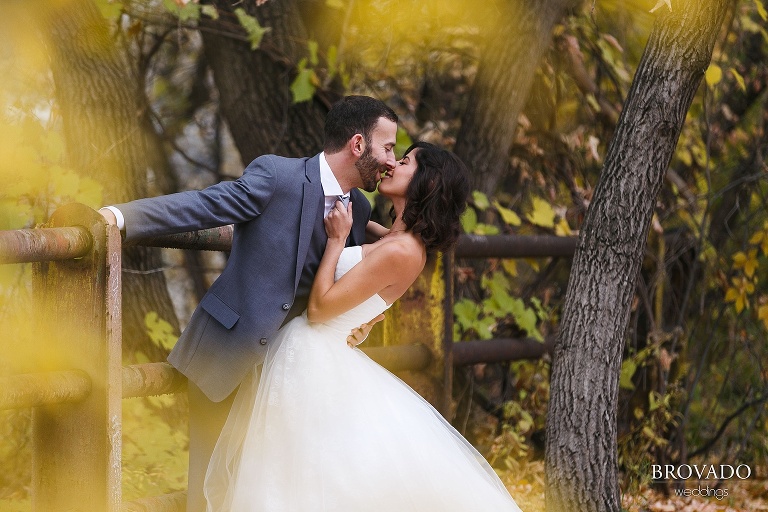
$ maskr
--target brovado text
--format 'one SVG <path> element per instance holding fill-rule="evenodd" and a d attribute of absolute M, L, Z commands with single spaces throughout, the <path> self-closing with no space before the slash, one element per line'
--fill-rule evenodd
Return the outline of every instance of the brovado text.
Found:
<path fill-rule="evenodd" d="M 702 465 L 692 465 L 684 464 L 676 466 L 669 464 L 667 465 L 652 465 L 652 477 L 654 481 L 665 480 L 686 480 L 695 477 L 700 480 L 728 480 L 735 477 L 742 480 L 747 479 L 751 476 L 752 472 L 750 466 L 743 464 L 735 466 L 729 464 L 715 465 L 704 464 Z"/>

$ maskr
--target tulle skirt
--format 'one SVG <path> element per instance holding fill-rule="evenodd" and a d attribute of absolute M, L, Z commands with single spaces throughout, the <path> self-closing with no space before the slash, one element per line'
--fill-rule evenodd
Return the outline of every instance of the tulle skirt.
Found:
<path fill-rule="evenodd" d="M 362 351 L 346 346 L 346 333 L 309 323 L 301 316 L 286 324 L 270 348 L 264 364 L 241 386 L 209 467 L 205 487 L 209 511 L 309 512 L 410 511 L 519 511 L 502 482 L 480 454 L 425 400 L 395 376 L 368 358 Z"/>

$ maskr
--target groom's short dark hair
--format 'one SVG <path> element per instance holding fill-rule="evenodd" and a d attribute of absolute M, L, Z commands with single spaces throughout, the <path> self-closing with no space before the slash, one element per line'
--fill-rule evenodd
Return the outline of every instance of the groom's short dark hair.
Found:
<path fill-rule="evenodd" d="M 341 150 L 350 138 L 357 134 L 361 134 L 369 145 L 371 141 L 371 134 L 379 119 L 383 117 L 397 123 L 398 118 L 395 112 L 381 101 L 371 97 L 358 95 L 352 95 L 345 97 L 334 104 L 329 111 L 326 117 L 324 135 L 325 139 L 323 150 L 327 153 L 332 154 Z"/>

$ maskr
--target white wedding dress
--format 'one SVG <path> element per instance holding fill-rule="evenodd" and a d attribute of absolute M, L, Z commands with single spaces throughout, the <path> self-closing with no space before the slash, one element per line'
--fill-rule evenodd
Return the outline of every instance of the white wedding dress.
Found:
<path fill-rule="evenodd" d="M 351 329 L 367 322 L 389 307 L 377 294 L 350 311 L 324 324 L 311 324 L 303 314 L 285 325 L 271 344 L 262 368 L 242 384 L 209 466 L 205 486 L 209 511 L 256 512 L 445 512 L 520 511 L 489 464 L 430 404 L 394 375 L 345 342 Z M 336 280 L 363 258 L 361 247 L 350 247 L 343 250 L 336 271 Z"/>

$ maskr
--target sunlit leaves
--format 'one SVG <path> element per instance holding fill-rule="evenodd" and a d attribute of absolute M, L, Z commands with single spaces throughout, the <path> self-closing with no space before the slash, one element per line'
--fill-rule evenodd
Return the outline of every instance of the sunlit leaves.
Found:
<path fill-rule="evenodd" d="M 62 165 L 64 157 L 64 144 L 59 132 L 44 129 L 37 120 L 22 116 L 19 122 L 11 123 L 0 119 L 0 138 L 4 142 L 0 147 L 0 176 L 3 186 L 0 190 L 0 229 L 17 229 L 27 227 L 46 220 L 49 213 L 58 206 L 70 202 L 80 202 L 96 208 L 101 202 L 102 187 L 91 178 L 85 177 Z"/>
<path fill-rule="evenodd" d="M 497 324 L 505 319 L 511 320 L 522 330 L 535 339 L 543 342 L 543 337 L 537 324 L 548 315 L 539 302 L 528 305 L 521 298 L 515 297 L 510 293 L 511 283 L 504 273 L 498 271 L 482 277 L 482 288 L 487 290 L 487 297 L 478 303 L 465 298 L 457 301 L 454 307 L 454 313 L 459 329 L 455 334 L 460 337 L 462 332 L 472 332 L 481 339 L 490 339 Z"/>

